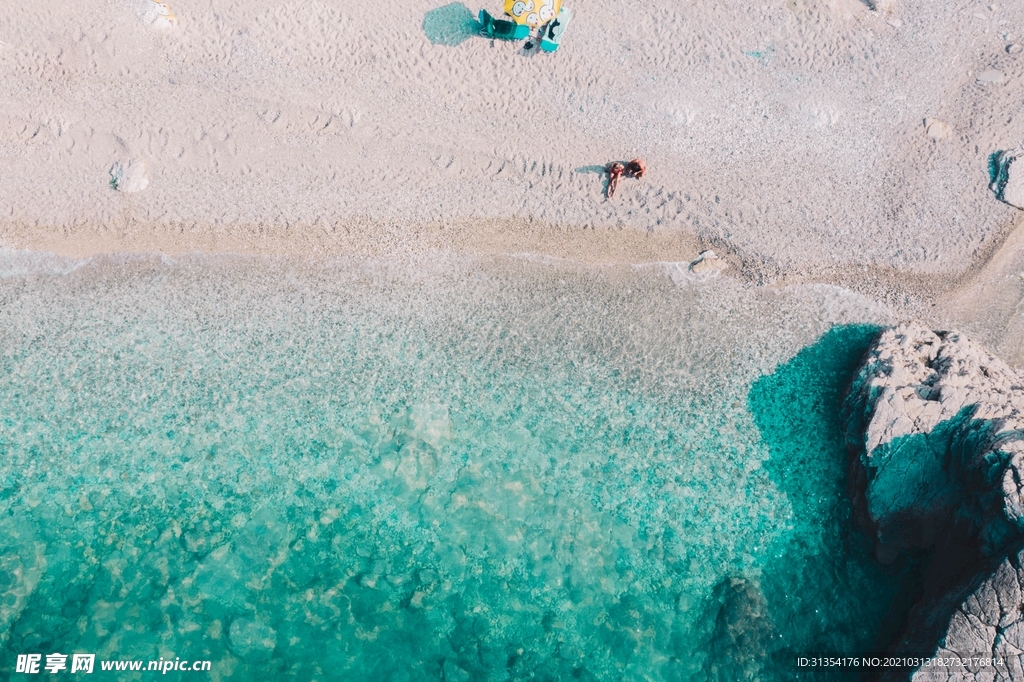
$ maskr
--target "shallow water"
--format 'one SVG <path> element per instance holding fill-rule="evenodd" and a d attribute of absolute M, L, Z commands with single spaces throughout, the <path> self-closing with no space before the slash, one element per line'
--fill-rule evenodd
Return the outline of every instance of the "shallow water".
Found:
<path fill-rule="evenodd" d="M 89 652 L 99 660 L 210 660 L 214 679 L 675 680 L 793 678 L 793 652 L 869 650 L 884 621 L 900 577 L 882 572 L 867 559 L 843 498 L 844 456 L 836 413 L 841 386 L 873 331 L 887 316 L 862 299 L 828 286 L 776 292 L 745 289 L 729 281 L 675 282 L 663 269 L 595 270 L 520 261 L 439 261 L 427 266 L 337 263 L 315 266 L 240 259 L 98 260 L 74 268 L 9 253 L 0 288 L 0 669 L 10 672 L 19 654 Z"/>

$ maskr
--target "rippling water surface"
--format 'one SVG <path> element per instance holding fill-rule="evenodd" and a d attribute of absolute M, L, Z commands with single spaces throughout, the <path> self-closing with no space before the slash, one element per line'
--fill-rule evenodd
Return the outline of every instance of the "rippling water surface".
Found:
<path fill-rule="evenodd" d="M 374 680 L 717 680 L 790 678 L 792 652 L 869 649 L 890 607 L 897 578 L 872 566 L 851 526 L 842 481 L 845 464 L 835 411 L 843 381 L 885 315 L 854 295 L 826 287 L 777 292 L 744 289 L 728 281 L 676 282 L 660 268 L 601 271 L 516 261 L 403 267 L 344 263 L 315 266 L 228 259 L 97 261 L 64 270 L 7 253 L 0 301 L 0 669 L 10 673 L 18 654 L 91 652 L 101 660 L 210 659 L 213 679 Z"/>

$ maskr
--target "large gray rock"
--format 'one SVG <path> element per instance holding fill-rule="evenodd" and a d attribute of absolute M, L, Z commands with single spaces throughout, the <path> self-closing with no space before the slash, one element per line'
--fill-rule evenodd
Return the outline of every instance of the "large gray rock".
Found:
<path fill-rule="evenodd" d="M 1024 525 L 1024 389 L 1024 379 L 1008 365 L 956 332 L 933 332 L 919 323 L 908 323 L 883 332 L 868 353 L 843 405 L 848 444 L 857 459 L 856 473 L 863 477 L 861 507 L 874 531 L 882 555 L 891 554 L 893 550 L 933 548 L 939 536 L 955 525 L 978 538 L 989 554 L 1016 538 Z"/>
<path fill-rule="evenodd" d="M 1024 621 L 1022 591 L 1024 584 L 1024 552 L 1019 552 L 1002 561 L 953 611 L 934 655 L 946 664 L 920 667 L 912 676 L 913 682 L 978 682 L 994 680 L 1024 680 Z M 966 662 L 966 665 L 947 665 L 958 661 Z"/>
<path fill-rule="evenodd" d="M 933 332 L 915 321 L 884 331 L 868 352 L 844 402 L 843 411 L 859 516 L 873 534 L 880 559 L 891 559 L 906 550 L 928 551 L 921 599 L 912 610 L 900 638 L 892 647 L 893 653 L 1006 659 L 1000 667 L 978 661 L 967 667 L 924 666 L 913 673 L 913 680 L 1024 680 L 1021 658 L 1024 647 L 1022 547 L 1024 538 L 1024 380 L 1014 369 L 956 332 Z M 882 680 L 907 679 L 907 671 L 888 670 L 879 675 Z"/>

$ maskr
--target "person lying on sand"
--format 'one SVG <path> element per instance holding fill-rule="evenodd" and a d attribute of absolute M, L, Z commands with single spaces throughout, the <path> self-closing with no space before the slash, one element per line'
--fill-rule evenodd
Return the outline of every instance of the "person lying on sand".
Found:
<path fill-rule="evenodd" d="M 609 176 L 609 180 L 607 188 L 607 197 L 612 198 L 617 188 L 618 182 L 625 170 L 625 166 L 619 162 L 612 162 L 605 168 Z"/>
<path fill-rule="evenodd" d="M 607 197 L 611 198 L 616 191 L 619 180 L 625 173 L 626 177 L 641 179 L 646 173 L 646 166 L 642 159 L 637 158 L 624 165 L 619 162 L 613 162 L 607 165 L 605 169 L 609 176 L 609 181 L 607 189 Z"/>

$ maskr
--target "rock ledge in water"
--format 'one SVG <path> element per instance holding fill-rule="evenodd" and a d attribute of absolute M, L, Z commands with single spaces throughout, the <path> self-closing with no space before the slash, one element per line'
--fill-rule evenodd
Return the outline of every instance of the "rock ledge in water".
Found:
<path fill-rule="evenodd" d="M 919 323 L 909 323 L 884 331 L 864 359 L 843 408 L 849 446 L 858 456 L 866 484 L 863 501 L 878 543 L 901 549 L 933 547 L 937 536 L 953 524 L 969 526 L 988 547 L 998 547 L 1024 527 L 1024 502 L 1021 498 L 1024 474 L 1024 380 L 1012 368 L 957 332 L 933 332 Z"/>
<path fill-rule="evenodd" d="M 878 557 L 889 561 L 905 550 L 925 550 L 930 558 L 924 563 L 923 592 L 892 651 L 899 653 L 937 652 L 941 655 L 991 656 L 998 651 L 1015 656 L 1013 665 L 1020 666 L 1024 643 L 1021 561 L 1024 557 L 1024 378 L 1009 366 L 957 332 L 935 332 L 916 322 L 885 330 L 870 349 L 852 383 L 843 410 L 858 516 L 874 535 Z M 952 670 L 917 672 L 916 680 L 975 679 L 973 672 Z M 880 679 L 906 679 L 906 672 L 886 671 Z M 976 678 L 991 679 L 992 667 Z"/>
<path fill-rule="evenodd" d="M 939 682 L 997 680 L 1024 680 L 1024 620 L 1022 591 L 1024 587 L 1024 550 L 1005 558 L 992 572 L 982 577 L 982 582 L 954 609 L 935 655 L 943 659 L 983 657 L 998 658 L 1003 663 L 995 666 L 976 666 L 974 670 L 949 671 L 919 670 L 912 678 L 913 682 Z"/>

